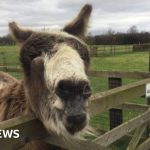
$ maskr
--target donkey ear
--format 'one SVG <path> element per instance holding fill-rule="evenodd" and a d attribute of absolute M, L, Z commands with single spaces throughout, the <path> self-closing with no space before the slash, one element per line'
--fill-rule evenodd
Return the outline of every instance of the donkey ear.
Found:
<path fill-rule="evenodd" d="M 9 22 L 9 28 L 12 36 L 17 42 L 22 43 L 26 41 L 30 36 L 32 33 L 32 31 L 30 30 L 26 30 L 19 27 L 15 22 L 11 22 L 10 24 Z"/>
<path fill-rule="evenodd" d="M 63 30 L 73 35 L 77 36 L 82 39 L 84 39 L 88 25 L 90 15 L 92 10 L 92 6 L 88 4 L 86 4 L 80 11 L 78 15 L 77 15 L 75 19 L 65 26 Z"/>

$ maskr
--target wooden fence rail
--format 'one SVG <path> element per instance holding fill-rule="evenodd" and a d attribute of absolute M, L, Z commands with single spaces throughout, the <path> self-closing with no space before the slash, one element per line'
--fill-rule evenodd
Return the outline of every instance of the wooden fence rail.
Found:
<path fill-rule="evenodd" d="M 149 121 L 150 121 L 150 110 L 149 110 L 144 113 L 145 114 L 140 115 L 137 117 L 133 119 L 128 121 L 129 122 L 126 122 L 119 126 L 107 132 L 103 135 L 95 140 L 93 140 L 97 143 L 98 143 L 103 146 L 107 146 L 111 144 L 122 137 L 128 133 L 132 131 L 138 127 Z"/>
<path fill-rule="evenodd" d="M 101 112 L 105 111 L 123 104 L 123 103 L 131 101 L 134 99 L 142 96 L 145 95 L 145 85 L 150 82 L 150 77 L 149 79 L 145 79 L 131 84 L 125 85 L 124 85 L 120 87 L 103 92 L 98 93 L 92 96 L 91 99 L 92 102 L 90 106 L 90 110 L 92 115 L 94 115 Z"/>
<path fill-rule="evenodd" d="M 10 66 L 0 66 L 0 71 L 13 72 L 18 72 L 16 73 L 22 72 L 22 69 L 18 66 L 19 67 L 14 66 L 16 67 Z"/>
<path fill-rule="evenodd" d="M 11 119 L 6 121 L 0 122 L 0 129 L 3 130 L 19 129 L 20 133 L 20 137 L 17 139 L 13 138 L 9 139 L 4 138 L 0 139 L 0 148 L 3 150 L 12 150 L 15 146 L 15 150 L 16 149 L 24 145 L 26 139 L 38 139 L 43 141 L 49 144 L 58 145 L 56 146 L 61 146 L 61 147 L 73 150 L 81 149 L 84 150 L 108 150 L 108 149 L 103 147 L 98 144 L 94 143 L 90 141 L 78 140 L 72 139 L 71 141 L 70 137 L 68 141 L 65 137 L 64 137 L 56 135 L 51 133 L 50 136 L 43 126 L 41 122 L 32 115 L 26 115 L 28 116 L 24 116 Z"/>
<path fill-rule="evenodd" d="M 140 145 L 135 149 L 137 150 L 149 150 L 150 148 L 150 138 L 149 138 Z"/>
<path fill-rule="evenodd" d="M 120 109 L 132 111 L 141 112 L 145 112 L 147 109 L 148 111 L 148 109 L 150 106 L 145 104 L 141 104 L 129 103 L 125 103 L 120 106 L 119 107 Z"/>
<path fill-rule="evenodd" d="M 88 72 L 88 75 L 93 77 L 97 77 L 110 78 L 110 77 L 115 78 L 128 78 L 143 79 L 148 78 L 150 77 L 150 73 L 148 72 L 137 72 L 139 71 L 131 72 L 117 71 L 92 71 L 92 70 Z"/>
<path fill-rule="evenodd" d="M 133 52 L 133 45 L 90 45 L 90 50 L 91 48 L 90 53 L 90 55 L 93 56 L 99 56 L 112 55 L 126 53 Z"/>

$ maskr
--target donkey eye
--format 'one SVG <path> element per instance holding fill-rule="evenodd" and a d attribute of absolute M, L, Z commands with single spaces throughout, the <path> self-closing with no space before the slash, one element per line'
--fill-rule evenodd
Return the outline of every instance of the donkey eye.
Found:
<path fill-rule="evenodd" d="M 85 85 L 83 91 L 83 95 L 85 99 L 89 98 L 91 95 L 91 89 L 89 85 Z"/>

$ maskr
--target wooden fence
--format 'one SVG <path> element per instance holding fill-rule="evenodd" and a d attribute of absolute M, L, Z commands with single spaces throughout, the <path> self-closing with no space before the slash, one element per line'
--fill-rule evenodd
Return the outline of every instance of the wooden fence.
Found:
<path fill-rule="evenodd" d="M 143 79 L 148 78 L 150 77 L 150 73 L 148 72 L 137 72 L 139 71 L 132 72 L 118 71 L 92 71 L 92 70 L 88 72 L 88 75 L 94 77 L 109 78 L 124 78 L 139 79 Z"/>
<path fill-rule="evenodd" d="M 150 44 L 148 43 L 144 44 L 134 44 L 133 47 L 133 51 L 136 52 L 149 51 L 150 51 Z"/>
<path fill-rule="evenodd" d="M 145 95 L 145 85 L 150 82 L 149 73 L 139 72 L 132 72 L 128 73 L 124 72 L 107 72 L 105 71 L 103 72 L 92 71 L 88 74 L 97 77 L 106 77 L 114 79 L 115 78 L 120 78 L 124 77 L 137 78 L 142 80 L 133 83 L 117 87 L 117 88 L 110 89 L 106 91 L 97 93 L 97 94 L 91 96 L 90 100 L 91 102 L 89 109 L 91 116 L 104 112 L 113 108 L 121 110 L 122 109 L 133 110 L 142 112 L 142 114 L 126 122 L 99 136 L 93 140 L 77 140 L 73 139 L 68 140 L 64 137 L 56 135 L 51 133 L 50 135 L 46 132 L 42 124 L 32 115 L 25 116 L 12 119 L 6 121 L 0 122 L 0 129 L 20 129 L 20 138 L 16 139 L 0 139 L 0 145 L 2 149 L 7 150 L 11 150 L 15 146 L 20 146 L 26 138 L 30 139 L 35 138 L 41 139 L 47 143 L 56 145 L 68 149 L 75 150 L 79 149 L 84 150 L 106 150 L 110 149 L 110 145 L 126 135 L 130 132 L 134 132 L 133 136 L 129 143 L 127 150 L 146 150 L 150 149 L 150 138 L 148 138 L 142 143 L 139 142 L 150 120 L 150 110 L 148 105 L 129 103 L 134 99 Z M 0 67 L 0 70 L 5 69 L 12 72 L 15 71 L 19 71 L 21 72 L 20 68 L 4 68 Z"/>
<path fill-rule="evenodd" d="M 133 45 L 90 45 L 90 50 L 91 48 L 90 55 L 93 56 L 104 56 L 111 55 L 120 54 L 133 52 Z"/>

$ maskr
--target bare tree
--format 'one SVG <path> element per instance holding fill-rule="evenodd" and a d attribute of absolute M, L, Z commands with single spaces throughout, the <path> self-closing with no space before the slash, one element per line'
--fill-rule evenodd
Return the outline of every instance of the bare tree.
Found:
<path fill-rule="evenodd" d="M 107 35 L 114 35 L 115 33 L 115 32 L 112 28 L 108 28 L 108 30 L 106 32 Z"/>
<path fill-rule="evenodd" d="M 133 34 L 138 33 L 138 29 L 136 25 L 134 25 L 130 27 L 127 31 L 127 33 Z"/>

